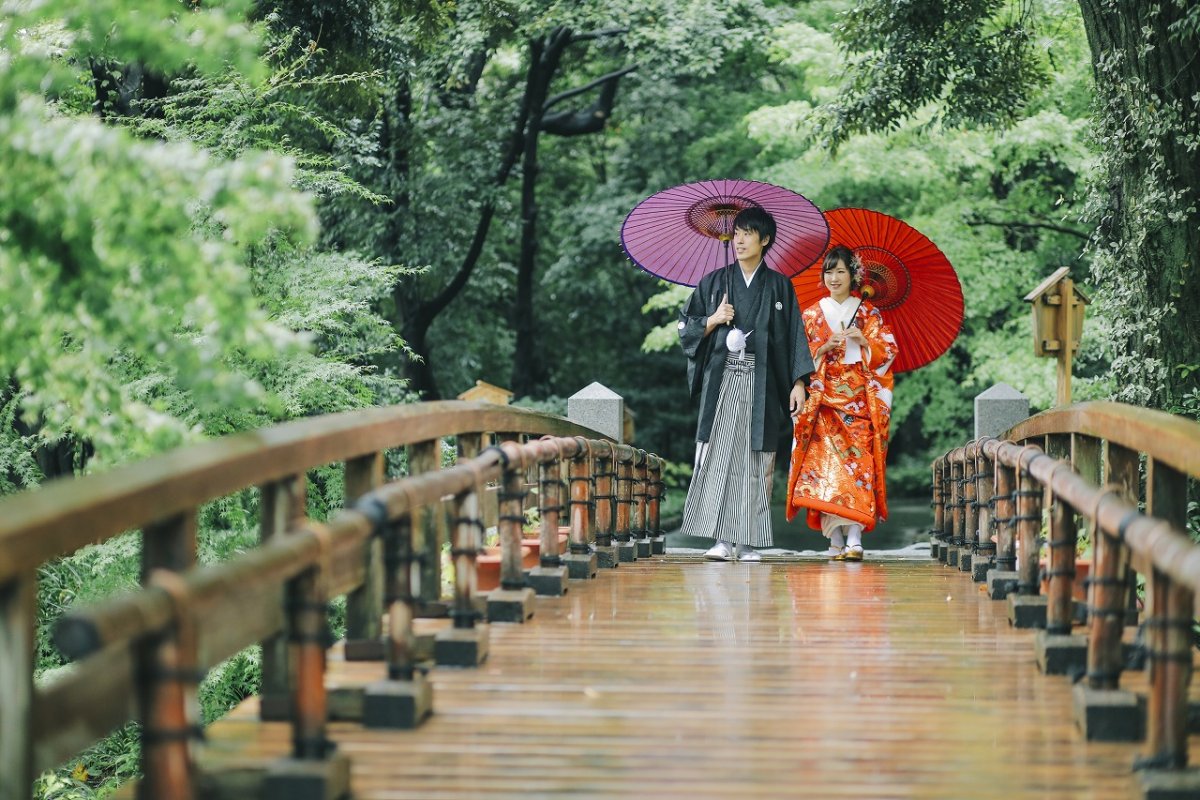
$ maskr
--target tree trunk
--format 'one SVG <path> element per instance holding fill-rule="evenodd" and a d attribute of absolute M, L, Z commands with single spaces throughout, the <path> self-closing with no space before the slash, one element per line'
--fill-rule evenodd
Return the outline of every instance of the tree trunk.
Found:
<path fill-rule="evenodd" d="M 1103 163 L 1107 174 L 1109 203 L 1098 234 L 1094 272 L 1103 299 L 1111 304 L 1114 373 L 1122 388 L 1118 399 L 1177 411 L 1187 392 L 1197 390 L 1200 366 L 1200 260 L 1200 159 L 1186 145 L 1200 134 L 1194 98 L 1200 91 L 1200 65 L 1196 37 L 1168 29 L 1187 13 L 1173 2 L 1153 4 L 1080 0 L 1083 18 L 1091 49 L 1100 109 L 1098 126 Z"/>

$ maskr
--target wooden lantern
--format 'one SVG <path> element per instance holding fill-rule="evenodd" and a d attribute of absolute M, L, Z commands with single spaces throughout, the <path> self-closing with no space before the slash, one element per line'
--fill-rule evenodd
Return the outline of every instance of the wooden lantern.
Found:
<path fill-rule="evenodd" d="M 1070 277 L 1068 267 L 1060 267 L 1023 299 L 1032 304 L 1033 322 L 1034 354 L 1039 357 L 1054 357 L 1058 359 L 1058 375 L 1056 405 L 1070 404 L 1071 361 L 1081 341 L 1085 308 L 1091 301 L 1081 292 Z"/>

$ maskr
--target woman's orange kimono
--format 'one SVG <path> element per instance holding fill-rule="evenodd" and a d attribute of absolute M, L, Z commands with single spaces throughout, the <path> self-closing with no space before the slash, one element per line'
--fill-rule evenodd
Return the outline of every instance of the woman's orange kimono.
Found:
<path fill-rule="evenodd" d="M 821 512 L 833 514 L 863 525 L 868 531 L 887 516 L 885 462 L 888 444 L 893 380 L 890 368 L 898 351 L 895 340 L 878 310 L 864 299 L 854 319 L 869 344 L 861 350 L 862 361 L 843 364 L 844 348 L 833 349 L 820 358 L 809 385 L 808 397 L 794 428 L 794 446 L 790 463 L 786 516 L 790 521 L 801 507 L 805 509 L 808 526 L 821 531 Z M 819 302 L 803 311 L 803 322 L 811 350 L 815 353 L 833 333 Z"/>

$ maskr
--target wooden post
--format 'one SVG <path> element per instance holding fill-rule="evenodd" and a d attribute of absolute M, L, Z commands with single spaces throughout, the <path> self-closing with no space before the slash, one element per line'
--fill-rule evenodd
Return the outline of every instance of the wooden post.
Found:
<path fill-rule="evenodd" d="M 962 533 L 963 499 L 963 478 L 962 474 L 963 466 L 961 460 L 954 460 L 954 453 L 959 451 L 953 451 L 948 458 L 950 466 L 951 511 L 949 523 L 950 539 L 950 546 L 946 562 L 950 567 L 957 567 L 960 554 L 963 548 L 964 540 Z"/>
<path fill-rule="evenodd" d="M 962 545 L 959 557 L 959 570 L 965 572 L 971 572 L 973 568 L 973 559 L 978 550 L 978 532 L 979 522 L 977 502 L 977 465 L 974 453 L 976 445 L 973 443 L 963 448 L 963 484 Z"/>
<path fill-rule="evenodd" d="M 1071 401 L 1071 378 L 1073 354 L 1078 345 L 1074 340 L 1074 316 L 1080 313 L 1073 280 L 1066 276 L 1059 284 L 1059 295 L 1061 304 L 1057 316 L 1056 335 L 1061 344 L 1057 358 L 1057 372 L 1056 405 L 1061 406 L 1069 405 Z"/>
<path fill-rule="evenodd" d="M 1071 633 L 1073 617 L 1073 581 L 1075 574 L 1075 553 L 1077 545 L 1077 532 L 1073 510 L 1062 498 L 1052 494 L 1050 517 L 1047 614 L 1046 629 L 1047 634 L 1067 635 Z"/>
<path fill-rule="evenodd" d="M 661 505 L 665 492 L 665 484 L 662 479 L 662 459 L 656 455 L 650 455 L 650 464 L 651 493 L 649 509 L 649 526 L 651 530 L 652 554 L 665 554 L 666 550 L 665 533 L 661 527 Z"/>
<path fill-rule="evenodd" d="M 382 619 L 384 606 L 384 567 L 383 540 L 375 535 L 367 543 L 365 550 L 365 578 L 362 586 L 347 594 L 346 603 L 346 634 L 343 654 L 347 660 L 380 660 L 384 658 Z M 383 484 L 384 460 L 382 451 L 345 462 L 344 487 L 344 506 L 351 507 L 361 497 Z"/>
<path fill-rule="evenodd" d="M 570 530 L 569 541 L 569 552 L 564 559 L 567 565 L 569 577 L 579 579 L 588 579 L 597 576 L 598 559 L 589 542 L 594 538 L 592 506 L 591 444 L 583 437 L 576 437 L 577 450 L 569 463 L 570 494 L 569 509 Z"/>
<path fill-rule="evenodd" d="M 616 499 L 615 482 L 616 452 L 612 442 L 601 440 L 595 443 L 593 465 L 595 512 L 595 546 L 599 568 L 617 568 L 620 562 L 613 539 L 616 516 Z"/>
<path fill-rule="evenodd" d="M 945 505 L 945 500 L 942 483 L 943 458 L 934 459 L 931 469 L 933 524 L 930 534 L 931 558 L 940 559 L 943 546 L 941 535 L 944 523 Z"/>
<path fill-rule="evenodd" d="M 1089 597 L 1090 613 L 1088 652 L 1087 683 L 1091 689 L 1117 690 L 1124 663 L 1122 644 L 1126 599 L 1126 580 L 1129 557 L 1128 547 L 1118 537 L 1100 533 L 1098 525 L 1092 524 L 1094 559 Z M 1138 456 L 1136 452 L 1109 442 L 1104 449 L 1104 471 L 1107 484 L 1124 499 L 1137 505 L 1136 489 L 1130 494 L 1130 486 L 1136 486 L 1138 479 Z"/>
<path fill-rule="evenodd" d="M 450 614 L 453 619 L 453 627 L 440 631 L 435 637 L 434 653 L 436 663 L 445 666 L 475 667 L 487 658 L 489 639 L 487 625 L 476 626 L 478 614 L 474 601 L 476 582 L 476 556 L 482 540 L 483 526 L 480 516 L 479 495 L 482 489 L 480 474 L 477 470 L 472 488 L 454 498 L 455 516 L 451 546 L 451 554 L 454 572 L 454 590 L 453 605 Z"/>
<path fill-rule="evenodd" d="M 997 533 L 996 566 L 998 571 L 1015 572 L 1017 563 L 1015 546 L 1016 506 L 1014 492 L 1016 485 L 1016 472 L 1014 468 L 997 460 L 995 464 L 996 480 L 995 498 Z"/>
<path fill-rule="evenodd" d="M 265 545 L 276 537 L 284 535 L 306 517 L 306 478 L 304 474 L 296 474 L 260 487 L 260 542 Z M 282 634 L 269 637 L 262 642 L 262 683 L 260 695 L 260 718 L 264 720 L 285 720 L 289 718 L 293 682 L 289 665 L 289 649 L 286 637 Z M 285 592 L 280 591 L 278 600 L 281 607 L 285 605 Z"/>
<path fill-rule="evenodd" d="M 0 777 L 0 800 L 28 800 L 33 790 L 33 711 L 34 683 L 33 678 L 35 629 L 37 614 L 36 573 L 32 571 L 0 585 Z"/>
<path fill-rule="evenodd" d="M 1022 451 L 1020 459 L 1023 463 L 1018 465 L 1017 513 L 1015 517 L 1017 522 L 1016 532 L 1019 552 L 1018 569 L 1018 594 L 1028 596 L 1038 595 L 1040 590 L 1039 570 L 1040 552 L 1040 535 L 1042 520 L 1042 501 L 1044 492 L 1025 466 L 1027 462 Z"/>
<path fill-rule="evenodd" d="M 1182 769 L 1188 762 L 1188 692 L 1192 668 L 1192 644 L 1193 592 L 1179 585 L 1155 568 L 1149 580 L 1150 614 L 1147 622 L 1150 689 L 1147 718 L 1147 735 L 1148 753 L 1143 765 L 1155 768 Z M 1187 528 L 1187 478 L 1185 474 L 1149 458 L 1147 464 L 1147 513 L 1183 530 Z"/>
<path fill-rule="evenodd" d="M 634 450 L 626 445 L 619 445 L 616 449 L 617 454 L 616 459 L 616 516 L 615 537 L 617 541 L 618 558 L 622 562 L 633 562 L 637 560 L 636 546 L 632 540 L 631 531 L 631 516 Z"/>
<path fill-rule="evenodd" d="M 419 595 L 421 602 L 418 615 L 441 616 L 447 611 L 440 603 L 442 595 L 441 572 L 442 530 L 445 522 L 440 503 L 429 507 L 414 509 L 412 521 L 416 555 L 422 562 Z M 410 445 L 409 450 L 409 474 L 413 476 L 441 469 L 441 442 L 439 438 Z"/>
<path fill-rule="evenodd" d="M 990 458 L 986 455 L 982 440 L 977 447 L 976 459 L 975 486 L 977 513 L 975 540 L 977 553 L 972 560 L 972 579 L 978 582 L 986 580 L 987 572 L 994 564 L 996 545 L 991 538 L 995 528 L 993 499 L 995 478 L 995 466 Z"/>
<path fill-rule="evenodd" d="M 525 477 L 525 449 L 514 441 L 506 441 L 501 446 L 508 460 L 503 473 L 497 499 L 499 508 L 498 531 L 501 547 L 500 587 L 488 594 L 487 613 L 489 621 L 523 622 L 532 616 L 534 592 L 528 585 L 523 566 L 522 545 L 524 519 L 523 506 L 526 494 Z"/>
<path fill-rule="evenodd" d="M 635 453 L 634 479 L 635 483 L 632 492 L 634 502 L 632 527 L 636 532 L 637 538 L 636 545 L 638 558 L 649 558 L 651 554 L 650 533 L 648 527 L 648 504 L 650 495 L 648 469 L 648 460 L 646 451 L 638 449 Z"/>

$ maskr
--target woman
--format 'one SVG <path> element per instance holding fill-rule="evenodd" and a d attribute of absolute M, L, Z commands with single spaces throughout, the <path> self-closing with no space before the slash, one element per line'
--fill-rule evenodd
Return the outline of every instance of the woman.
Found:
<path fill-rule="evenodd" d="M 806 402 L 794 426 L 795 441 L 790 466 L 786 514 L 790 521 L 801 507 L 806 509 L 807 523 L 830 539 L 833 560 L 862 561 L 861 533 L 873 529 L 878 519 L 886 518 L 885 460 L 887 451 L 893 380 L 890 369 L 898 351 L 895 340 L 875 306 L 851 293 L 862 286 L 862 264 L 848 247 L 839 245 L 830 250 L 823 263 L 823 281 L 830 294 L 803 311 L 802 319 L 816 365 Z"/>

